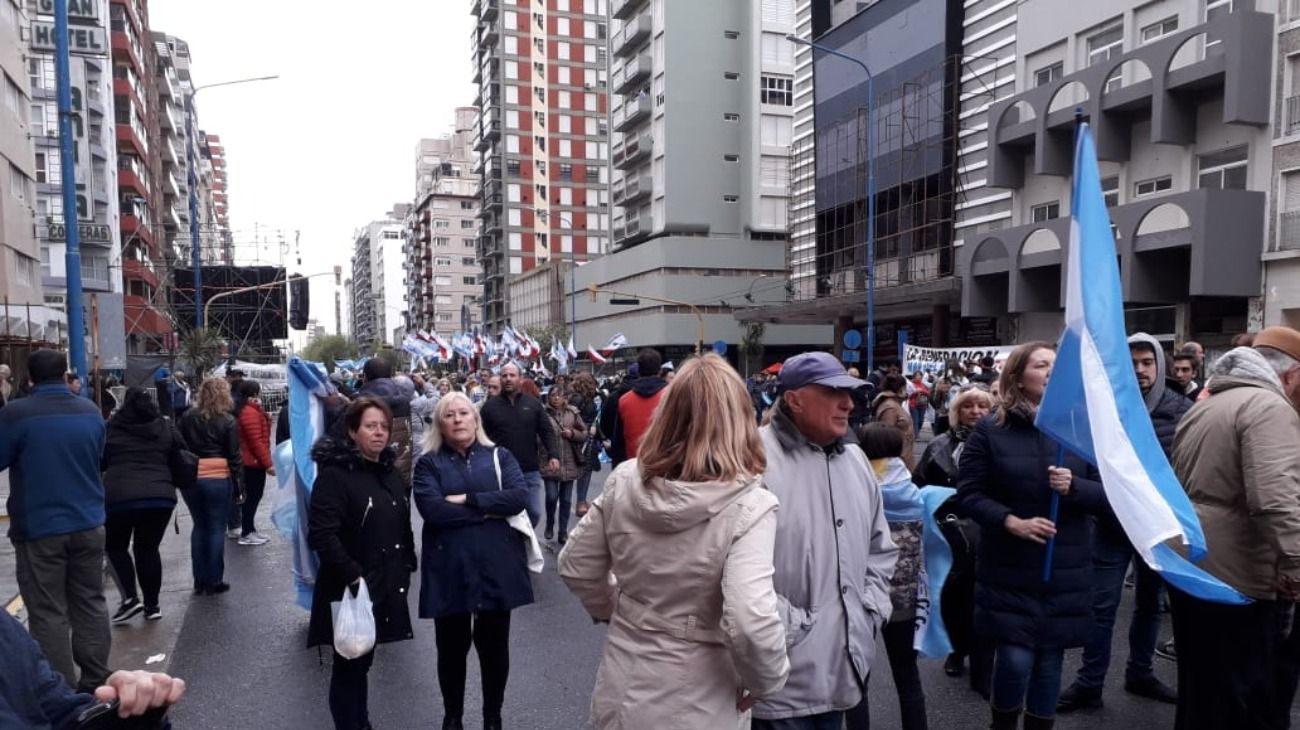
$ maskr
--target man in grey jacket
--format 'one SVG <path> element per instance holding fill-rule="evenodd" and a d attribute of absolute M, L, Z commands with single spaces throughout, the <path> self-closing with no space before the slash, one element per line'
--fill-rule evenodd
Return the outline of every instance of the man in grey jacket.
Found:
<path fill-rule="evenodd" d="M 849 376 L 833 355 L 812 351 L 787 360 L 779 376 L 780 399 L 774 407 L 770 424 L 760 430 L 767 455 L 766 485 L 780 500 L 774 558 L 778 610 L 784 622 L 791 670 L 785 689 L 755 705 L 753 730 L 840 730 L 845 711 L 860 703 L 875 654 L 878 631 L 888 618 L 891 606 L 888 589 L 897 556 L 884 513 L 880 489 L 863 454 L 846 436 L 853 403 L 851 392 L 867 384 Z"/>

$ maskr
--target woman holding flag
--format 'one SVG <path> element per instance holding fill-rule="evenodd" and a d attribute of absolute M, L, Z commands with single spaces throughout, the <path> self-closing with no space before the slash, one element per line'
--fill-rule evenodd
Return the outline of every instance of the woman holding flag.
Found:
<path fill-rule="evenodd" d="M 977 561 L 975 631 L 996 643 L 991 702 L 994 730 L 1017 728 L 1023 711 L 1025 729 L 1052 728 L 1060 687 L 1064 649 L 1082 646 L 1091 625 L 1091 563 L 1089 513 L 1109 509 L 1095 469 L 1073 454 L 1066 455 L 1033 423 L 1056 358 L 1053 343 L 1033 342 L 1018 347 L 1009 357 L 999 380 L 999 412 L 982 420 L 969 437 L 960 464 L 957 485 L 960 506 L 984 528 Z M 1057 518 L 1048 518 L 1053 493 L 1060 495 Z"/>

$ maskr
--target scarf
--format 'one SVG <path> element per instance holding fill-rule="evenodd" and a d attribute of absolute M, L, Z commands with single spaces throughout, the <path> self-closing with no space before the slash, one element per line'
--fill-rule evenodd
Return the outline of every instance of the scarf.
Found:
<path fill-rule="evenodd" d="M 934 515 L 943 503 L 956 493 L 949 487 L 927 486 L 919 489 L 912 481 L 910 473 L 900 458 L 872 459 L 871 464 L 880 485 L 887 522 L 922 521 L 922 568 L 917 581 L 917 604 L 914 648 L 922 655 L 934 658 L 945 657 L 952 652 L 952 645 L 943 621 L 940 602 L 942 590 L 952 566 L 952 552 Z"/>

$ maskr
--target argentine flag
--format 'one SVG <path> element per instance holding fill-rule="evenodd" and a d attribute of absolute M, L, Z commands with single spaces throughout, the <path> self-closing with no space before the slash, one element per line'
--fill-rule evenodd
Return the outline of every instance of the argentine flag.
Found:
<path fill-rule="evenodd" d="M 1192 563 L 1164 543 L 1171 538 L 1180 538 L 1193 562 L 1201 559 L 1206 551 L 1205 537 L 1192 505 L 1158 442 L 1134 373 L 1126 333 L 1115 242 L 1101 188 L 1093 139 L 1088 124 L 1080 124 L 1076 142 L 1067 269 L 1065 325 L 1054 368 L 1035 423 L 1040 430 L 1098 467 L 1107 499 L 1138 555 L 1177 589 L 1208 602 L 1240 604 L 1250 600 Z"/>

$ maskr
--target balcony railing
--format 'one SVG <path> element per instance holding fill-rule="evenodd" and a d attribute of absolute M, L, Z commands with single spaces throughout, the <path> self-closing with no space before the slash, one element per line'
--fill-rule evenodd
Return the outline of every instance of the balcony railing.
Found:
<path fill-rule="evenodd" d="M 1300 95 L 1296 95 L 1285 98 L 1285 134 L 1290 135 L 1300 133 Z"/>
<path fill-rule="evenodd" d="M 649 13 L 642 13 L 626 23 L 614 44 L 613 52 L 615 56 L 624 57 L 630 55 L 638 48 L 643 41 L 649 38 L 652 31 L 652 20 Z"/>

